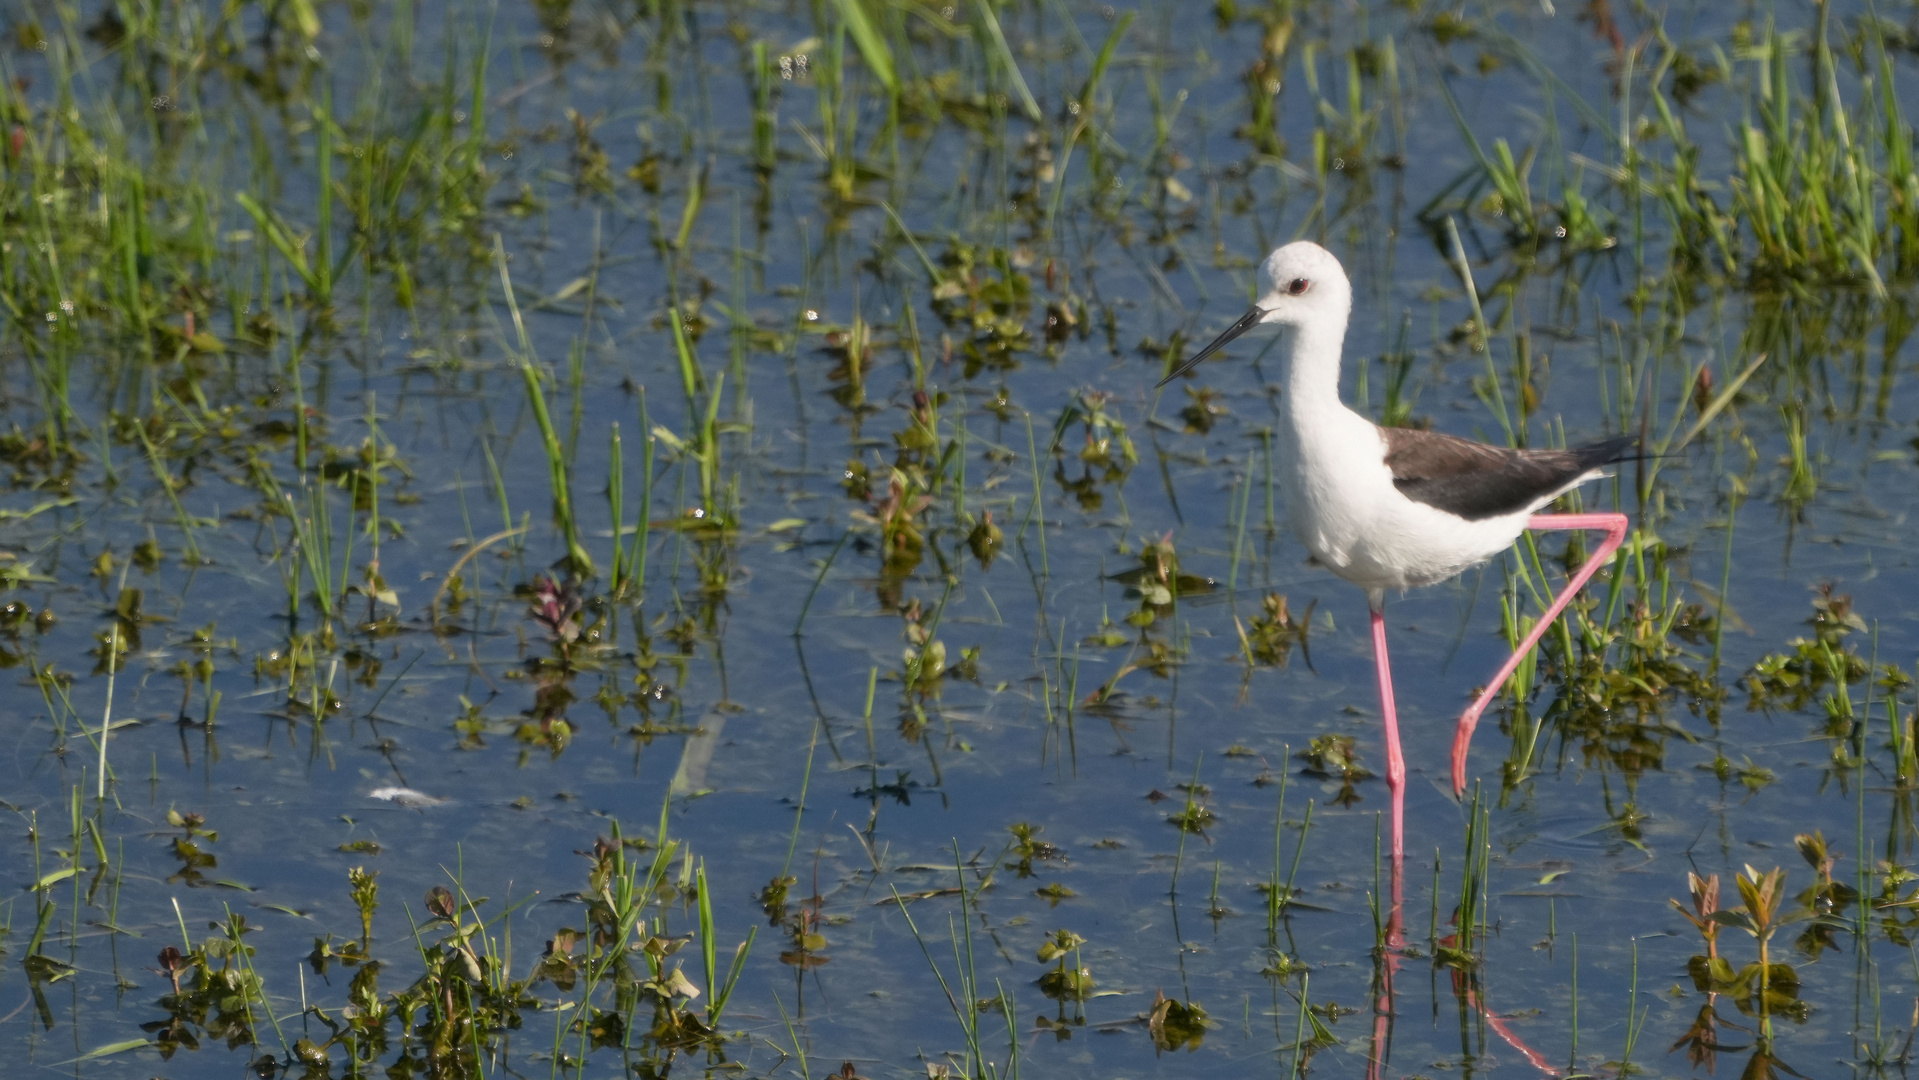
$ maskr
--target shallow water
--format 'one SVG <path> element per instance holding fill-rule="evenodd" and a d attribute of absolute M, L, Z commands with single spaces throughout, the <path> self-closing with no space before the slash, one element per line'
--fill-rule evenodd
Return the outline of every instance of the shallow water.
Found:
<path fill-rule="evenodd" d="M 582 927 L 595 837 L 671 834 L 704 864 L 721 954 L 759 927 L 716 1043 L 672 1048 L 639 1035 L 589 1055 L 582 1074 L 736 1071 L 894 1076 L 967 1060 L 946 983 L 1013 1008 L 978 1013 L 994 1070 L 1055 1076 L 1379 1074 L 1688 1073 L 1676 1044 L 1709 1001 L 1687 970 L 1701 936 L 1680 914 L 1689 871 L 1717 876 L 1728 908 L 1742 867 L 1787 869 L 1783 912 L 1823 910 L 1833 948 L 1808 956 L 1791 921 L 1771 946 L 1799 983 L 1751 1017 L 1721 992 L 1720 1066 L 1834 1076 L 1902 1053 L 1919 972 L 1891 907 L 1822 902 L 1794 836 L 1822 831 L 1840 883 L 1877 896 L 1911 852 L 1913 806 L 1891 736 L 1913 699 L 1858 676 L 1756 701 L 1749 673 L 1800 638 L 1898 665 L 1913 656 L 1911 268 L 1885 252 L 1883 300 L 1862 276 L 1767 286 L 1685 265 L 1657 199 L 1614 181 L 1622 107 L 1639 152 L 1668 162 L 1646 78 L 1673 94 L 1676 63 L 1651 44 L 1628 74 L 1600 18 L 1528 0 L 1449 12 L 1386 4 L 1137 11 L 1090 101 L 1068 110 L 1124 5 L 1008 4 L 997 19 L 1043 120 L 1030 122 L 978 7 L 872 7 L 908 88 L 898 129 L 838 5 L 423 5 L 404 55 L 390 13 L 322 4 L 312 51 L 244 8 L 225 67 L 180 68 L 193 19 L 106 48 L 89 9 L 15 37 L 31 131 L 65 81 L 90 131 L 146 101 L 156 70 L 178 100 L 128 136 L 127 159 L 152 164 L 151 248 L 134 261 L 156 321 L 207 329 L 226 344 L 149 362 L 109 325 L 118 254 L 81 248 L 68 321 L 18 313 L 0 337 L 14 426 L 70 433 L 77 455 L 49 468 L 15 447 L 8 513 L 73 499 L 7 525 L 26 617 L 11 630 L 9 902 L 0 1006 L 14 1059 L 89 1075 L 226 1075 L 340 1019 L 358 965 L 307 963 L 316 939 L 359 939 L 349 868 L 379 871 L 372 949 L 386 994 L 420 977 L 429 888 L 478 897 L 505 974 L 523 978 L 561 927 Z M 1669 453 L 1582 492 L 1585 507 L 1626 509 L 1643 539 L 1596 584 L 1574 675 L 1557 643 L 1527 709 L 1488 716 L 1473 747 L 1485 832 L 1445 776 L 1453 718 L 1498 663 L 1516 556 L 1388 606 L 1409 775 L 1403 947 L 1380 951 L 1383 781 L 1329 779 L 1299 755 L 1319 737 L 1350 736 L 1362 767 L 1383 769 L 1363 601 L 1288 535 L 1260 432 L 1273 423 L 1278 358 L 1248 342 L 1155 396 L 1168 338 L 1201 343 L 1243 310 L 1257 258 L 1295 235 L 1327 243 L 1356 281 L 1345 393 L 1379 416 L 1399 352 L 1409 419 L 1502 443 L 1521 400 L 1532 445 L 1637 429 Z M 354 247 L 354 161 L 434 103 L 450 53 L 459 104 L 484 41 L 485 172 L 474 217 L 454 222 L 424 199 L 409 229 Z M 271 1018 L 252 1018 L 252 1046 L 158 1052 L 170 986 L 153 953 L 240 913 Z M 1663 24 L 1687 57 L 1732 71 L 1681 107 L 1704 176 L 1726 176 L 1756 85 L 1758 11 L 1700 4 Z M 366 1068 L 546 1074 L 585 989 L 545 980 L 515 1031 L 477 1034 L 472 1062 L 393 1037 Z M 231 193 L 255 191 L 302 234 L 317 222 L 315 99 L 328 86 L 340 118 L 333 253 L 344 269 L 329 312 Z M 581 616 L 539 623 L 535 580 L 565 563 L 516 318 L 540 367 L 585 552 Z M 1462 131 L 1528 148 L 1541 221 L 1567 221 L 1565 182 L 1598 209 L 1597 236 L 1517 240 Z M 644 431 L 656 424 L 644 589 L 611 596 L 610 426 L 624 435 L 623 536 L 641 516 Z M 1273 158 L 1254 153 L 1245 80 L 1286 17 Z M 1060 927 L 1082 936 L 1087 1000 L 1048 999 L 1035 952 Z M 1248 667 L 1267 594 L 1309 615 L 1308 652 Z M 861 165 L 836 195 L 819 100 L 837 41 L 849 90 L 835 122 Z M 257 469 L 330 517 L 334 544 L 295 551 Z M 1189 583 L 1152 608 L 1123 579 L 1149 543 L 1170 544 Z M 379 572 L 339 467 L 378 447 Z M 767 44 L 778 159 L 756 173 L 751 43 Z M 1444 967 L 1468 860 L 1483 860 L 1482 937 Z M 1831 15 L 1841 99 L 1860 99 L 1858 7 Z M 1768 358 L 1687 446 L 1700 367 L 1723 393 L 1760 352 Z M 1158 992 L 1207 1013 L 1190 1049 L 1147 1022 Z M 1445 223 L 1458 226 L 1492 329 L 1481 350 Z M 683 447 L 717 398 L 713 503 Z M 670 319 L 675 297 L 694 320 L 699 383 L 688 393 Z M 1775 12 L 1802 82 L 1814 29 L 1797 6 Z M 887 567 L 887 512 L 905 509 L 925 548 Z M 187 259 L 194 191 L 207 193 L 218 249 Z M 54 423 L 39 372 L 69 362 L 71 418 Z M 322 618 L 307 557 L 357 591 Z M 856 321 L 873 335 L 863 377 L 849 381 L 844 348 Z M 905 650 L 943 642 L 948 673 L 917 679 Z M 688 889 L 661 903 L 667 937 L 696 925 Z M 1004 541 L 989 565 L 966 542 L 989 509 Z M 1757 954 L 1743 929 L 1723 926 L 1718 947 L 1738 969 Z M 111 690 L 110 781 L 98 797 L 99 732 Z M 242 85 L 240 67 L 282 73 L 285 97 Z M 139 634 L 111 684 L 96 651 Z M 1916 73 L 1894 48 L 1894 98 L 1909 107 Z M 9 297 L 32 298 L 39 271 L 15 258 Z M 965 321 L 996 299 L 1015 333 Z M 1260 885 L 1295 885 L 1276 927 Z M 891 466 L 930 490 L 887 501 Z M 762 908 L 761 889 L 792 875 L 785 910 Z M 1048 348 L 1049 301 L 1078 320 Z M 497 232 L 518 302 L 509 310 L 493 250 Z M 1655 30 L 1617 10 L 1623 48 Z M 175 664 L 213 661 L 185 695 Z M 697 944 L 671 958 L 701 987 Z M 269 299 L 277 335 L 244 330 Z"/>

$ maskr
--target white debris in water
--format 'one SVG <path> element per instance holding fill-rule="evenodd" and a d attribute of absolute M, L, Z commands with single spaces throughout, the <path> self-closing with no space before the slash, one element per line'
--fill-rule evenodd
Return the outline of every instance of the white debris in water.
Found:
<path fill-rule="evenodd" d="M 369 798 L 392 802 L 403 807 L 431 807 L 447 803 L 447 799 L 430 795 L 406 787 L 381 787 L 368 792 Z"/>

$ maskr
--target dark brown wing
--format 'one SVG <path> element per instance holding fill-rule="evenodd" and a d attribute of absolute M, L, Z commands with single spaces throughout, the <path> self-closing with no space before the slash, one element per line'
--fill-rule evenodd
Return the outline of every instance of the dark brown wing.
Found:
<path fill-rule="evenodd" d="M 1590 471 L 1628 456 L 1637 439 L 1632 436 L 1620 436 L 1582 447 L 1559 450 L 1540 450 L 1497 447 L 1441 433 L 1401 428 L 1381 428 L 1386 447 L 1385 462 L 1393 474 L 1395 487 L 1409 498 L 1473 522 L 1521 511 Z"/>

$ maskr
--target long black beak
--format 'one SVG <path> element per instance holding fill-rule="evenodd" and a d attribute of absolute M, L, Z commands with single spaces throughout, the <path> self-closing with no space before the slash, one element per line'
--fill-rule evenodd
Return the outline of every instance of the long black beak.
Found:
<path fill-rule="evenodd" d="M 1256 305 L 1202 349 L 1178 365 L 1157 384 L 1156 389 L 1162 388 L 1175 379 L 1185 374 L 1229 343 L 1258 324 L 1266 313 Z"/>

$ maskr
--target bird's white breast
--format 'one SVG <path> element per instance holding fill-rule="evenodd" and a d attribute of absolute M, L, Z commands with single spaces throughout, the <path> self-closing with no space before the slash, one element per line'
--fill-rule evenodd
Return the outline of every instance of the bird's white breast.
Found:
<path fill-rule="evenodd" d="M 1445 580 L 1507 549 L 1525 527 L 1528 511 L 1472 522 L 1407 498 L 1396 488 L 1385 460 L 1386 448 L 1376 426 L 1342 406 L 1286 417 L 1280 426 L 1279 449 L 1292 459 L 1285 470 L 1288 511 L 1296 534 L 1317 559 L 1341 577 L 1370 590 L 1407 588 Z"/>

